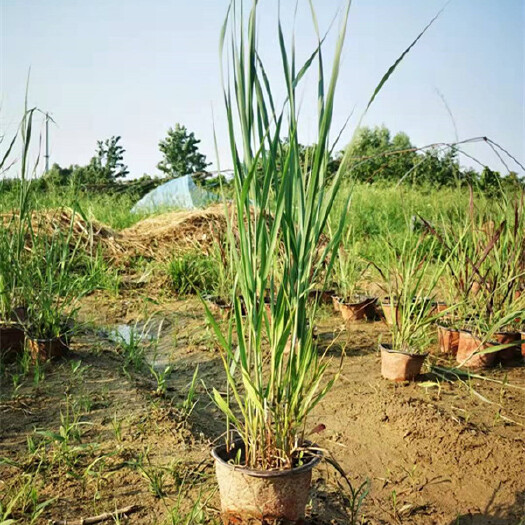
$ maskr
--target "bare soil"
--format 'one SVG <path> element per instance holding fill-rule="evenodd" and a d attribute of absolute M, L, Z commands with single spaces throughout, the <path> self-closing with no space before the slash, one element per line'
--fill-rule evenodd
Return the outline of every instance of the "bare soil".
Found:
<path fill-rule="evenodd" d="M 225 385 L 221 360 L 198 299 L 147 302 L 140 294 L 117 300 L 99 293 L 85 299 L 81 317 L 90 324 L 77 338 L 69 357 L 44 365 L 44 378 L 36 385 L 32 371 L 15 390 L 11 369 L 1 377 L 0 395 L 0 475 L 0 495 L 7 503 L 29 480 L 35 488 L 37 503 L 52 500 L 33 523 L 84 518 L 131 505 L 141 506 L 123 522 L 138 524 L 171 523 L 218 523 L 219 503 L 209 451 L 213 442 L 220 439 L 224 428 L 221 416 L 208 397 L 207 390 Z M 427 371 L 417 382 L 396 385 L 381 378 L 377 341 L 388 336 L 383 322 L 344 324 L 328 307 L 322 311 L 317 326 L 319 349 L 331 357 L 334 372 L 341 366 L 340 379 L 309 422 L 312 428 L 322 423 L 327 429 L 312 437 L 342 468 L 354 488 L 369 483 L 358 523 L 377 524 L 519 524 L 525 520 L 525 367 L 497 368 L 482 372 L 486 379 L 441 378 Z M 123 369 L 124 360 L 103 327 L 148 318 L 165 319 L 153 366 L 160 371 L 169 363 L 173 368 L 164 397 L 155 395 L 156 383 L 149 371 L 135 372 Z M 349 486 L 332 465 L 326 462 L 316 471 L 308 513 L 309 524 L 349 524 Z M 182 406 L 196 366 L 199 365 L 198 403 L 188 418 Z M 77 416 L 79 435 L 71 438 L 67 448 L 57 436 L 68 412 Z M 180 517 L 197 501 L 204 513 L 186 521 L 170 521 L 170 512 Z M 29 500 L 24 508 L 14 507 L 19 523 L 28 523 L 36 505 Z M 162 477 L 162 498 L 152 492 L 152 480 Z M 434 353 L 429 361 L 440 366 L 452 366 Z"/>

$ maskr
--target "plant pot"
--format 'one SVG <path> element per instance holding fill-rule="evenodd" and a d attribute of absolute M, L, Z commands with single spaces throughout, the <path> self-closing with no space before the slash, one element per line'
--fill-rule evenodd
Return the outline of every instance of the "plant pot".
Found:
<path fill-rule="evenodd" d="M 435 303 L 433 307 L 433 311 L 434 315 L 440 314 L 441 313 L 445 311 L 448 307 L 447 303 L 438 301 L 438 302 Z"/>
<path fill-rule="evenodd" d="M 23 351 L 24 347 L 25 335 L 23 330 L 18 324 L 8 324 L 4 325 L 0 325 L 0 360 L 4 362 L 13 362 L 19 354 Z"/>
<path fill-rule="evenodd" d="M 332 300 L 334 294 L 334 290 L 325 290 L 313 289 L 315 290 L 310 290 L 309 294 L 309 298 L 314 301 L 315 301 L 319 304 L 330 304 Z"/>
<path fill-rule="evenodd" d="M 494 335 L 494 340 L 498 345 L 509 344 L 514 344 L 497 352 L 496 353 L 496 359 L 500 361 L 503 364 L 507 364 L 519 359 L 521 352 L 521 343 L 520 345 L 521 335 L 519 332 L 499 332 Z"/>
<path fill-rule="evenodd" d="M 63 357 L 69 350 L 68 343 L 65 337 L 60 337 L 48 339 L 38 339 L 28 335 L 26 335 L 27 344 L 33 361 L 46 361 L 51 359 Z"/>
<path fill-rule="evenodd" d="M 381 353 L 381 374 L 384 378 L 398 382 L 412 380 L 419 375 L 425 359 L 429 353 L 420 354 L 410 353 L 392 350 L 391 345 L 381 344 L 379 346 Z"/>
<path fill-rule="evenodd" d="M 357 321 L 366 318 L 371 321 L 375 316 L 375 308 L 376 298 L 372 297 L 357 297 L 352 299 L 348 302 L 344 302 L 339 299 L 338 309 L 341 313 L 343 320 L 347 322 L 352 321 Z"/>
<path fill-rule="evenodd" d="M 382 309 L 385 321 L 387 325 L 392 326 L 395 322 L 399 323 L 400 317 L 400 313 L 398 309 L 398 304 L 390 302 L 381 302 Z"/>
<path fill-rule="evenodd" d="M 235 456 L 237 448 L 228 453 L 225 445 L 219 445 L 212 450 L 212 455 L 215 460 L 215 466 L 221 502 L 221 514 L 224 525 L 256 523 L 266 524 L 281 523 L 298 524 L 303 522 L 311 484 L 312 470 L 320 461 L 322 457 L 312 455 L 308 462 L 300 466 L 285 470 L 266 471 L 254 470 L 234 465 L 230 462 Z"/>
<path fill-rule="evenodd" d="M 476 354 L 477 351 L 481 351 L 489 348 L 494 345 L 488 342 L 483 344 L 481 339 L 475 336 L 471 332 L 464 330 L 460 330 L 458 349 L 456 356 L 456 361 L 469 368 L 480 368 L 489 367 L 494 364 L 496 357 L 496 353 Z"/>
<path fill-rule="evenodd" d="M 438 338 L 439 348 L 441 353 L 448 354 L 455 356 L 457 354 L 459 342 L 459 330 L 448 327 L 441 325 L 437 325 Z"/>
<path fill-rule="evenodd" d="M 334 295 L 331 297 L 333 306 L 335 312 L 339 312 L 340 310 L 340 298 Z"/>
<path fill-rule="evenodd" d="M 231 304 L 220 298 L 216 297 L 207 297 L 206 301 L 209 309 L 211 312 L 219 314 L 223 318 L 227 318 L 232 312 L 233 308 Z"/>
<path fill-rule="evenodd" d="M 525 331 L 521 332 L 520 331 L 521 346 L 520 344 L 521 350 L 521 354 L 524 359 L 525 357 Z"/>

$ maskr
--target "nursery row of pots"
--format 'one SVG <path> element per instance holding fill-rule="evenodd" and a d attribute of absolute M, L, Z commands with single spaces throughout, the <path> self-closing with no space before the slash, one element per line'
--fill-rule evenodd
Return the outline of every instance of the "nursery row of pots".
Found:
<path fill-rule="evenodd" d="M 498 332 L 492 335 L 490 341 L 485 341 L 468 329 L 458 329 L 438 324 L 438 336 L 439 348 L 442 353 L 455 357 L 458 362 L 472 368 L 489 367 L 499 362 L 504 365 L 513 362 L 521 356 L 525 358 L 525 332 L 514 331 Z M 490 348 L 503 347 L 495 352 L 490 352 Z"/>
<path fill-rule="evenodd" d="M 525 356 L 525 332 L 515 331 L 496 332 L 487 342 L 470 330 L 453 328 L 439 323 L 437 329 L 439 348 L 442 353 L 456 358 L 458 363 L 468 368 L 478 368 L 489 367 L 499 363 L 507 365 Z M 396 303 L 387 299 L 379 303 L 378 298 L 363 296 L 354 298 L 348 301 L 344 301 L 332 294 L 331 300 L 335 311 L 340 313 L 344 321 L 349 322 L 366 319 L 371 320 L 381 317 L 390 326 L 400 322 L 400 312 Z M 383 377 L 396 381 L 411 380 L 418 376 L 428 353 L 415 353 L 396 350 L 390 345 L 383 343 L 379 345 L 381 355 L 381 372 Z M 438 317 L 448 308 L 445 302 L 431 302 L 428 315 Z"/>

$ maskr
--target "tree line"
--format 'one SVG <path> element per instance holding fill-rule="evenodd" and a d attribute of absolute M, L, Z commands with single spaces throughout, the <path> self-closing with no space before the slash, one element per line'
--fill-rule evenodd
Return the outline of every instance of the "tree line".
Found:
<path fill-rule="evenodd" d="M 473 185 L 486 192 L 491 192 L 510 187 L 523 186 L 523 181 L 515 171 L 504 175 L 485 166 L 479 171 L 469 168 L 464 168 L 460 165 L 458 148 L 453 146 L 419 149 L 414 146 L 406 133 L 400 132 L 393 135 L 386 126 L 360 128 L 347 147 L 347 157 L 344 169 L 346 177 L 365 183 L 403 183 L 419 185 L 442 186 Z M 64 168 L 55 163 L 38 181 L 44 187 L 55 187 L 72 186 L 87 190 L 102 187 L 115 189 L 122 185 L 130 171 L 124 161 L 125 148 L 121 145 L 121 136 L 114 136 L 106 140 L 98 141 L 95 153 L 86 166 L 73 165 Z M 205 155 L 199 151 L 200 140 L 182 124 L 176 124 L 159 143 L 160 160 L 157 167 L 162 174 L 162 178 L 145 175 L 131 184 L 124 185 L 143 188 L 142 194 L 164 181 L 188 174 L 195 174 L 197 182 L 206 181 L 208 163 Z M 330 156 L 328 163 L 328 175 L 333 174 L 338 170 L 343 158 L 343 152 L 339 151 Z M 311 146 L 302 146 L 300 162 L 307 163 Z M 281 146 L 283 153 L 287 145 L 285 141 Z"/>

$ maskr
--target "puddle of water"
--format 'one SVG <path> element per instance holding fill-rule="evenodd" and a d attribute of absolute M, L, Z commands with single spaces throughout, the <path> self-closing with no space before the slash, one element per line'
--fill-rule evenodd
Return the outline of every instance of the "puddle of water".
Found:
<path fill-rule="evenodd" d="M 162 336 L 162 327 L 159 325 L 146 327 L 145 323 L 138 323 L 134 324 L 119 324 L 107 327 L 106 334 L 109 340 L 115 343 L 121 343 L 130 344 L 132 339 L 146 344 L 156 340 L 159 336 L 159 343 Z M 171 364 L 173 364 L 166 352 L 162 352 L 159 344 L 146 348 L 145 354 L 146 360 L 150 366 L 154 367 L 158 371 L 162 371 Z M 159 327 L 161 329 L 159 334 Z"/>
<path fill-rule="evenodd" d="M 117 343 L 122 342 L 129 344 L 133 338 L 137 339 L 140 341 L 152 341 L 156 336 L 155 332 L 150 329 L 148 330 L 139 324 L 135 325 L 119 324 L 108 328 L 107 331 L 107 336 L 111 341 Z"/>

